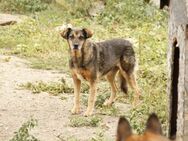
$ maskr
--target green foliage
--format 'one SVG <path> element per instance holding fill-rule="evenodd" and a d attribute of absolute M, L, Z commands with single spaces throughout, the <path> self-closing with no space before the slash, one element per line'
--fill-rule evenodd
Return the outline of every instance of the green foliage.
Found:
<path fill-rule="evenodd" d="M 48 3 L 49 4 L 55 2 L 57 0 L 41 0 L 41 2 Z"/>
<path fill-rule="evenodd" d="M 104 24 L 115 24 L 120 23 L 129 24 L 133 27 L 131 28 L 138 28 L 135 26 L 140 26 L 138 25 L 143 24 L 149 22 L 155 22 L 159 20 L 164 20 L 165 16 L 162 16 L 158 9 L 155 7 L 145 3 L 142 1 L 128 0 L 125 2 L 120 0 L 116 0 L 114 1 L 108 0 L 106 3 L 106 7 L 104 12 L 98 17 L 100 22 Z M 153 18 L 153 16 L 158 16 L 157 18 Z M 145 21 L 144 23 L 142 22 Z M 115 3 L 117 4 L 114 4 Z"/>
<path fill-rule="evenodd" d="M 108 91 L 109 89 L 109 84 L 106 82 L 102 82 L 104 81 L 100 82 L 99 81 L 98 86 L 100 86 L 97 90 L 97 98 L 95 104 L 96 107 L 98 108 L 102 108 L 103 104 L 104 103 L 106 99 L 110 97 L 110 91 Z M 86 83 L 82 83 L 82 87 L 81 90 L 84 94 L 82 96 L 82 102 L 86 107 L 87 105 L 88 96 L 89 90 L 89 85 Z"/>
<path fill-rule="evenodd" d="M 71 117 L 70 122 L 70 126 L 73 127 L 80 127 L 87 126 L 94 127 L 98 127 L 102 119 L 101 118 L 97 116 L 86 117 L 80 116 L 82 117 L 78 116 L 73 116 L 75 117 Z"/>
<path fill-rule="evenodd" d="M 36 126 L 37 126 L 37 120 L 35 119 L 30 118 L 32 119 L 29 120 L 21 126 L 19 130 L 16 132 L 15 133 L 14 137 L 9 141 L 40 141 L 32 135 L 29 134 L 29 131 Z"/>
<path fill-rule="evenodd" d="M 116 106 L 112 105 L 111 107 L 106 107 L 104 106 L 100 108 L 97 109 L 99 109 L 99 113 L 103 115 L 114 116 L 116 116 L 120 114 L 119 110 Z"/>
<path fill-rule="evenodd" d="M 104 135 L 104 131 L 100 130 L 102 131 L 98 131 L 95 136 L 90 139 L 90 141 L 104 141 L 105 140 Z"/>
<path fill-rule="evenodd" d="M 89 85 L 88 84 L 83 82 L 81 85 L 81 92 L 84 93 L 89 93 Z"/>
<path fill-rule="evenodd" d="M 66 67 L 68 62 L 68 57 L 67 48 L 62 47 L 65 43 L 63 44 L 62 40 L 59 35 L 56 31 L 40 24 L 35 20 L 31 18 L 25 18 L 20 24 L 14 25 L 10 27 L 0 27 L 0 49 L 3 48 L 2 52 L 6 52 L 6 54 L 12 54 L 27 58 L 32 62 L 31 66 L 34 68 L 42 69 L 61 69 L 65 70 Z"/>
<path fill-rule="evenodd" d="M 60 82 L 48 82 L 38 81 L 34 83 L 28 82 L 25 84 L 21 84 L 20 87 L 26 89 L 30 90 L 34 93 L 47 92 L 50 94 L 54 95 L 58 95 L 64 93 L 73 93 L 73 87 L 68 86 L 65 80 L 64 79 Z M 89 86 L 85 83 L 83 83 L 83 87 L 81 88 L 81 92 L 84 93 L 88 93 L 89 89 Z M 62 97 L 62 99 L 67 99 L 63 97 Z M 84 99 L 85 102 L 88 100 Z"/>
<path fill-rule="evenodd" d="M 100 93 L 102 94 L 97 95 L 97 99 L 95 105 L 97 108 L 102 108 L 105 101 L 106 100 L 110 97 L 110 93 L 108 92 L 109 93 L 105 93 L 104 91 L 102 92 Z M 103 86 L 102 88 L 104 88 Z M 109 85 L 109 84 L 108 83 L 108 85 Z M 101 91 L 102 91 L 102 90 L 101 89 Z"/>
<path fill-rule="evenodd" d="M 21 13 L 26 12 L 34 12 L 41 11 L 47 9 L 47 7 L 48 7 L 46 3 L 44 3 L 44 0 L 5 0 L 7 1 L 3 1 L 1 4 L 2 9 L 5 11 L 17 12 Z"/>
<path fill-rule="evenodd" d="M 60 2 L 62 6 L 67 12 L 67 14 L 71 16 L 72 17 L 78 18 L 82 17 L 89 16 L 88 12 L 89 10 L 89 8 L 91 8 L 93 2 L 97 0 L 86 0 L 88 1 L 80 0 L 60 0 Z"/>
<path fill-rule="evenodd" d="M 40 81 L 39 82 L 33 83 L 28 82 L 28 83 L 20 85 L 20 87 L 25 88 L 32 91 L 33 93 L 48 92 L 50 94 L 54 95 L 58 95 L 64 93 L 73 93 L 73 88 L 71 88 L 64 82 L 47 82 L 49 83 Z"/>
<path fill-rule="evenodd" d="M 103 105 L 105 101 L 106 100 L 108 99 L 110 95 L 109 94 L 111 93 L 107 92 L 109 93 L 105 92 L 108 90 L 103 86 L 102 86 L 98 93 L 97 98 L 95 104 L 96 109 L 97 107 L 98 114 L 105 115 L 113 116 L 117 116 L 119 113 L 119 109 L 115 106 L 114 105 L 107 107 L 109 106 L 105 106 Z M 88 94 L 83 94 L 82 97 L 82 103 L 86 106 L 87 106 L 88 100 Z M 105 83 L 104 83 L 104 85 L 109 85 Z"/>
<path fill-rule="evenodd" d="M 166 95 L 161 94 L 157 94 L 153 95 L 149 94 L 145 96 L 141 104 L 132 109 L 131 110 L 129 114 L 126 114 L 127 116 L 130 120 L 131 124 L 137 133 L 143 133 L 144 129 L 145 129 L 145 125 L 149 115 L 150 114 L 154 112 L 157 113 L 158 116 L 162 124 L 162 128 L 166 135 L 167 127 L 167 118 L 168 120 L 167 113 L 167 107 L 168 102 L 166 96 Z"/>

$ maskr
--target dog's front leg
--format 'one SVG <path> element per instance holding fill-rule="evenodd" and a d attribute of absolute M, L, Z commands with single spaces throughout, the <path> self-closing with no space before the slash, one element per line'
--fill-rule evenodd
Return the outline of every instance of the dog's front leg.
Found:
<path fill-rule="evenodd" d="M 96 93 L 97 89 L 96 86 L 96 82 L 90 82 L 90 92 L 88 100 L 88 106 L 86 112 L 85 111 L 84 116 L 88 116 L 92 115 L 94 109 L 96 98 Z"/>
<path fill-rule="evenodd" d="M 71 111 L 73 113 L 71 114 L 76 114 L 80 113 L 80 92 L 81 82 L 77 77 L 76 75 L 73 75 L 74 87 L 74 105 Z"/>

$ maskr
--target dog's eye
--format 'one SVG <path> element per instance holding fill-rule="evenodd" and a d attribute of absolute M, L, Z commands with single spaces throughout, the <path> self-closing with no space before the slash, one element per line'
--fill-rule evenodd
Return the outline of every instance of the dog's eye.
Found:
<path fill-rule="evenodd" d="M 79 39 L 82 40 L 84 39 L 84 36 L 79 36 Z"/>
<path fill-rule="evenodd" d="M 74 35 L 70 35 L 69 38 L 74 39 Z"/>

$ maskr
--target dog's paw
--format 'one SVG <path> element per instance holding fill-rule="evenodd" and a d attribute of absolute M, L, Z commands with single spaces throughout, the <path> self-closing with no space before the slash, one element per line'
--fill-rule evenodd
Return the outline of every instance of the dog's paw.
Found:
<path fill-rule="evenodd" d="M 79 114 L 80 112 L 80 108 L 74 107 L 73 107 L 71 111 L 72 114 Z"/>
<path fill-rule="evenodd" d="M 84 113 L 84 117 L 85 115 L 87 117 L 92 115 L 93 113 L 93 112 L 88 110 Z"/>
<path fill-rule="evenodd" d="M 107 100 L 102 104 L 105 106 L 112 106 L 113 102 L 109 100 Z"/>

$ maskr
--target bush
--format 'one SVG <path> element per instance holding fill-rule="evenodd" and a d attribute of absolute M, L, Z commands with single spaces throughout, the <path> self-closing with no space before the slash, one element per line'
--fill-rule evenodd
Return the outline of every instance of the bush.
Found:
<path fill-rule="evenodd" d="M 53 1 L 51 0 L 7 0 L 3 2 L 2 3 L 2 9 L 5 11 L 17 12 L 21 13 L 26 12 L 34 12 L 41 11 L 47 9 L 47 4 L 45 3 Z"/>

